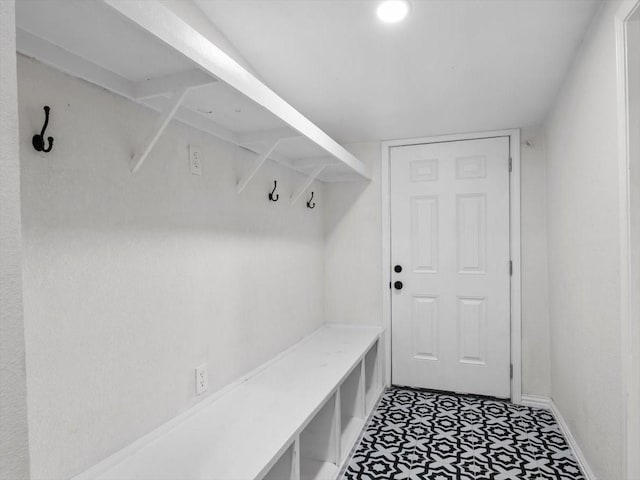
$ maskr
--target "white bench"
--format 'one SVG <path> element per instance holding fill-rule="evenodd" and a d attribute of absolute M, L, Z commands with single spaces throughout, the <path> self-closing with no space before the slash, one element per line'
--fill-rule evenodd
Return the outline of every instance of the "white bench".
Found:
<path fill-rule="evenodd" d="M 140 480 L 329 480 L 335 478 L 352 447 L 367 417 L 383 389 L 380 366 L 381 328 L 326 325 L 307 337 L 263 368 L 217 397 L 206 401 L 75 478 L 79 479 Z"/>

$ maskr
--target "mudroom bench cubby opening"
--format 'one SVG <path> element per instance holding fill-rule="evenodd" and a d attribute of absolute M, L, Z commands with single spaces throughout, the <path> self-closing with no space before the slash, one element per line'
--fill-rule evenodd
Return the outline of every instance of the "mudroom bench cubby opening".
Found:
<path fill-rule="evenodd" d="M 382 328 L 327 324 L 269 362 L 218 394 L 211 397 L 75 478 L 74 480 L 296 480 L 335 480 L 384 387 L 381 372 L 380 357 Z"/>

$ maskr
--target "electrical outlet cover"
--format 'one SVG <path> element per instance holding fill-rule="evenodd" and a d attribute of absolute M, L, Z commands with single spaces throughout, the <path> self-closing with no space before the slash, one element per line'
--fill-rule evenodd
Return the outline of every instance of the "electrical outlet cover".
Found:
<path fill-rule="evenodd" d="M 200 395 L 207 391 L 208 387 L 208 378 L 207 365 L 203 364 L 195 368 L 196 391 L 196 395 Z"/>
<path fill-rule="evenodd" d="M 202 160 L 200 148 L 195 146 L 189 145 L 189 156 L 190 170 L 191 174 L 196 175 L 202 175 Z"/>

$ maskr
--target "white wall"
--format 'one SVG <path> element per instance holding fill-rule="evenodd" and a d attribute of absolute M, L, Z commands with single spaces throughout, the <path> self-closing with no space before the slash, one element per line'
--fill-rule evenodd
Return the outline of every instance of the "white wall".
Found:
<path fill-rule="evenodd" d="M 325 320 L 358 324 L 382 324 L 382 295 L 381 190 L 380 177 L 381 145 L 377 142 L 347 145 L 348 149 L 364 162 L 372 167 L 372 181 L 368 184 L 331 184 L 326 186 L 325 231 Z M 521 190 L 522 268 L 523 287 L 522 291 L 523 325 L 523 393 L 548 396 L 549 387 L 548 332 L 546 265 L 546 253 L 544 165 L 545 145 L 543 132 L 537 127 L 522 130 L 522 141 L 531 140 L 532 147 L 522 146 L 521 170 L 522 184 Z"/>
<path fill-rule="evenodd" d="M 325 185 L 325 320 L 329 322 L 335 322 L 368 325 L 382 325 L 382 264 L 380 186 L 380 142 L 346 145 L 349 151 L 371 168 L 372 181 L 368 183 L 334 183 Z"/>
<path fill-rule="evenodd" d="M 0 477 L 4 480 L 21 480 L 29 478 L 29 466 L 24 332 L 21 271 L 22 266 L 21 251 L 20 176 L 18 138 L 18 124 L 15 39 L 15 4 L 13 0 L 2 0 L 0 4 L 0 202 L 0 416 Z"/>
<path fill-rule="evenodd" d="M 269 163 L 240 196 L 236 194 L 236 179 L 253 158 L 242 158 L 238 149 L 185 126 L 172 122 L 137 175 L 128 171 L 133 146 L 145 135 L 157 114 L 85 82 L 60 73 L 22 56 L 18 61 L 24 257 L 24 293 L 32 478 L 64 478 L 80 472 L 196 403 L 194 367 L 208 361 L 210 391 L 214 391 L 278 353 L 319 326 L 323 320 L 323 192 L 319 184 L 314 186 L 318 200 L 316 210 L 307 210 L 304 201 L 292 208 L 287 198 L 303 177 Z M 42 105 L 52 106 L 49 134 L 56 138 L 52 153 L 38 154 L 30 145 L 32 135 L 42 127 Z M 204 157 L 202 178 L 189 174 L 186 145 L 200 145 Z M 281 201 L 272 204 L 266 197 L 274 179 L 278 179 Z"/>
<path fill-rule="evenodd" d="M 614 15 L 621 2 L 617 0 L 605 3 L 587 35 L 546 126 L 548 152 L 547 181 L 550 333 L 551 343 L 551 395 L 599 479 L 621 479 L 621 430 L 620 323 L 619 204 L 616 102 L 616 69 Z"/>

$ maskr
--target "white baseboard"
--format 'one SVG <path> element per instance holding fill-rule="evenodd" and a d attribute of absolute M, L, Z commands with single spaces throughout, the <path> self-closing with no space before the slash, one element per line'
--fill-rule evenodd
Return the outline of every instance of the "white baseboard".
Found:
<path fill-rule="evenodd" d="M 590 467 L 576 440 L 563 417 L 551 398 L 531 395 L 522 395 L 521 403 L 526 406 L 537 408 L 549 409 L 555 418 L 573 453 L 586 480 L 598 480 Z"/>
<path fill-rule="evenodd" d="M 550 400 L 551 411 L 558 423 L 583 473 L 583 474 L 587 480 L 597 480 L 597 478 L 590 467 L 575 438 L 571 432 L 566 422 L 552 400 Z"/>
<path fill-rule="evenodd" d="M 521 404 L 525 406 L 537 408 L 541 408 L 551 410 L 551 399 L 548 397 L 522 394 L 521 399 Z"/>

